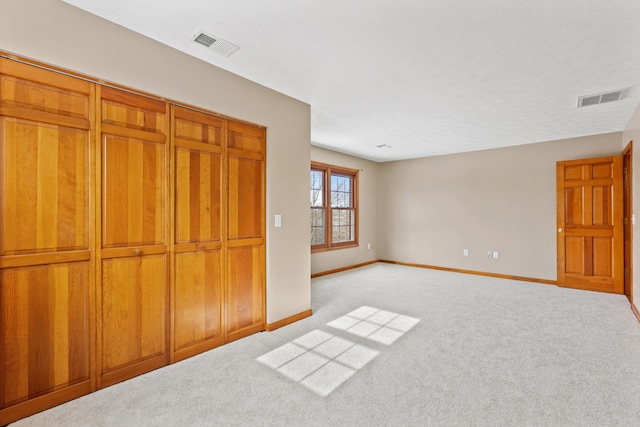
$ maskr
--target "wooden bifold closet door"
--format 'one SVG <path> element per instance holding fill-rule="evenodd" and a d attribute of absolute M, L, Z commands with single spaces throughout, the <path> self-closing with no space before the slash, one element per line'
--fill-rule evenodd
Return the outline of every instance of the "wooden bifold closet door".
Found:
<path fill-rule="evenodd" d="M 168 363 L 168 249 L 167 245 L 168 227 L 168 154 L 169 105 L 163 102 L 105 87 L 99 87 L 100 113 L 99 133 L 100 137 L 99 163 L 101 168 L 99 185 L 100 191 L 100 249 L 99 253 L 100 269 L 97 298 L 98 308 L 98 386 L 103 387 L 164 365 Z"/>
<path fill-rule="evenodd" d="M 0 57 L 0 426 L 53 406 L 265 329 L 265 177 L 266 129 L 173 104 L 166 101 Z"/>
<path fill-rule="evenodd" d="M 265 190 L 264 186 L 265 162 L 265 131 L 259 127 L 223 120 L 211 115 L 174 106 L 173 134 L 174 160 L 174 253 L 172 297 L 173 304 L 172 361 L 176 361 L 262 330 L 265 325 L 265 219 Z"/>
<path fill-rule="evenodd" d="M 259 331 L 264 330 L 265 314 L 265 209 L 265 158 L 266 150 L 264 129 L 228 121 L 227 137 L 228 181 L 228 193 L 226 204 L 228 210 L 227 233 L 227 277 L 225 306 L 227 311 L 226 322 L 227 341 L 231 341 Z"/>
<path fill-rule="evenodd" d="M 223 271 L 224 211 L 221 201 L 223 189 L 223 120 L 214 116 L 174 106 L 172 120 L 174 185 L 173 275 L 172 296 L 172 362 L 185 358 L 220 345 L 225 341 L 222 320 Z"/>
<path fill-rule="evenodd" d="M 0 58 L 0 425 L 90 392 L 94 386 L 92 371 L 94 352 L 93 340 L 94 258 L 91 241 L 93 219 L 91 193 L 93 166 L 92 124 L 94 87 L 87 82 Z"/>

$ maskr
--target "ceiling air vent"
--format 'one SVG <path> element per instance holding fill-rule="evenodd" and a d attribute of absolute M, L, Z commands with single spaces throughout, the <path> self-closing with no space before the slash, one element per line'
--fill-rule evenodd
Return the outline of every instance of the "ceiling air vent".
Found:
<path fill-rule="evenodd" d="M 605 103 L 609 102 L 622 100 L 625 96 L 629 88 L 619 90 L 584 96 L 578 98 L 578 108 L 583 107 Z"/>
<path fill-rule="evenodd" d="M 206 33 L 202 31 L 198 31 L 192 39 L 194 42 L 206 47 L 215 52 L 223 56 L 228 57 L 239 49 L 239 47 L 216 36 Z"/>

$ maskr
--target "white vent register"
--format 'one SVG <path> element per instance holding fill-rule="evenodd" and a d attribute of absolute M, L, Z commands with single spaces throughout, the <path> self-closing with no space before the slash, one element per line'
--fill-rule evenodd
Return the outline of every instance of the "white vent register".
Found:
<path fill-rule="evenodd" d="M 228 57 L 239 49 L 239 47 L 231 43 L 211 34 L 207 33 L 203 31 L 199 31 L 193 36 L 192 40 L 196 43 L 206 47 L 211 50 L 223 56 Z"/>
<path fill-rule="evenodd" d="M 578 98 L 578 108 L 583 107 L 605 103 L 609 102 L 622 100 L 625 96 L 629 88 L 624 88 L 626 89 L 621 89 L 592 95 L 582 96 Z"/>

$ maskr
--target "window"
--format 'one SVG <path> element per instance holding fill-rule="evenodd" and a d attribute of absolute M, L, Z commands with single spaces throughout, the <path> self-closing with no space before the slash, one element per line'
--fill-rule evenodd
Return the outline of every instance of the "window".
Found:
<path fill-rule="evenodd" d="M 312 251 L 318 251 L 350 247 L 358 246 L 358 235 L 357 224 L 358 220 L 357 199 L 357 185 L 358 171 L 335 166 L 312 162 L 310 174 L 311 238 L 311 245 Z"/>

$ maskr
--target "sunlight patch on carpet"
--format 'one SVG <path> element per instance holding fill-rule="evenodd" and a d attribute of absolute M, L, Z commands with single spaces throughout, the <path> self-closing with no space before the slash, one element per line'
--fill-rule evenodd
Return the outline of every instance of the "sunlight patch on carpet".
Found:
<path fill-rule="evenodd" d="M 321 330 L 314 330 L 257 358 L 257 361 L 275 370 L 286 377 L 305 386 L 321 396 L 327 396 L 381 353 L 365 346 Z M 420 319 L 367 306 L 363 306 L 327 324 L 331 327 L 388 346 L 401 337 L 418 323 Z"/>
<path fill-rule="evenodd" d="M 290 379 L 303 385 L 322 396 L 327 396 L 364 366 L 377 356 L 379 352 L 320 330 L 314 330 L 292 341 L 261 356 L 256 360 L 275 370 Z"/>
<path fill-rule="evenodd" d="M 367 306 L 363 306 L 327 324 L 329 326 L 362 337 L 387 345 L 390 345 L 416 325 L 420 319 Z"/>

